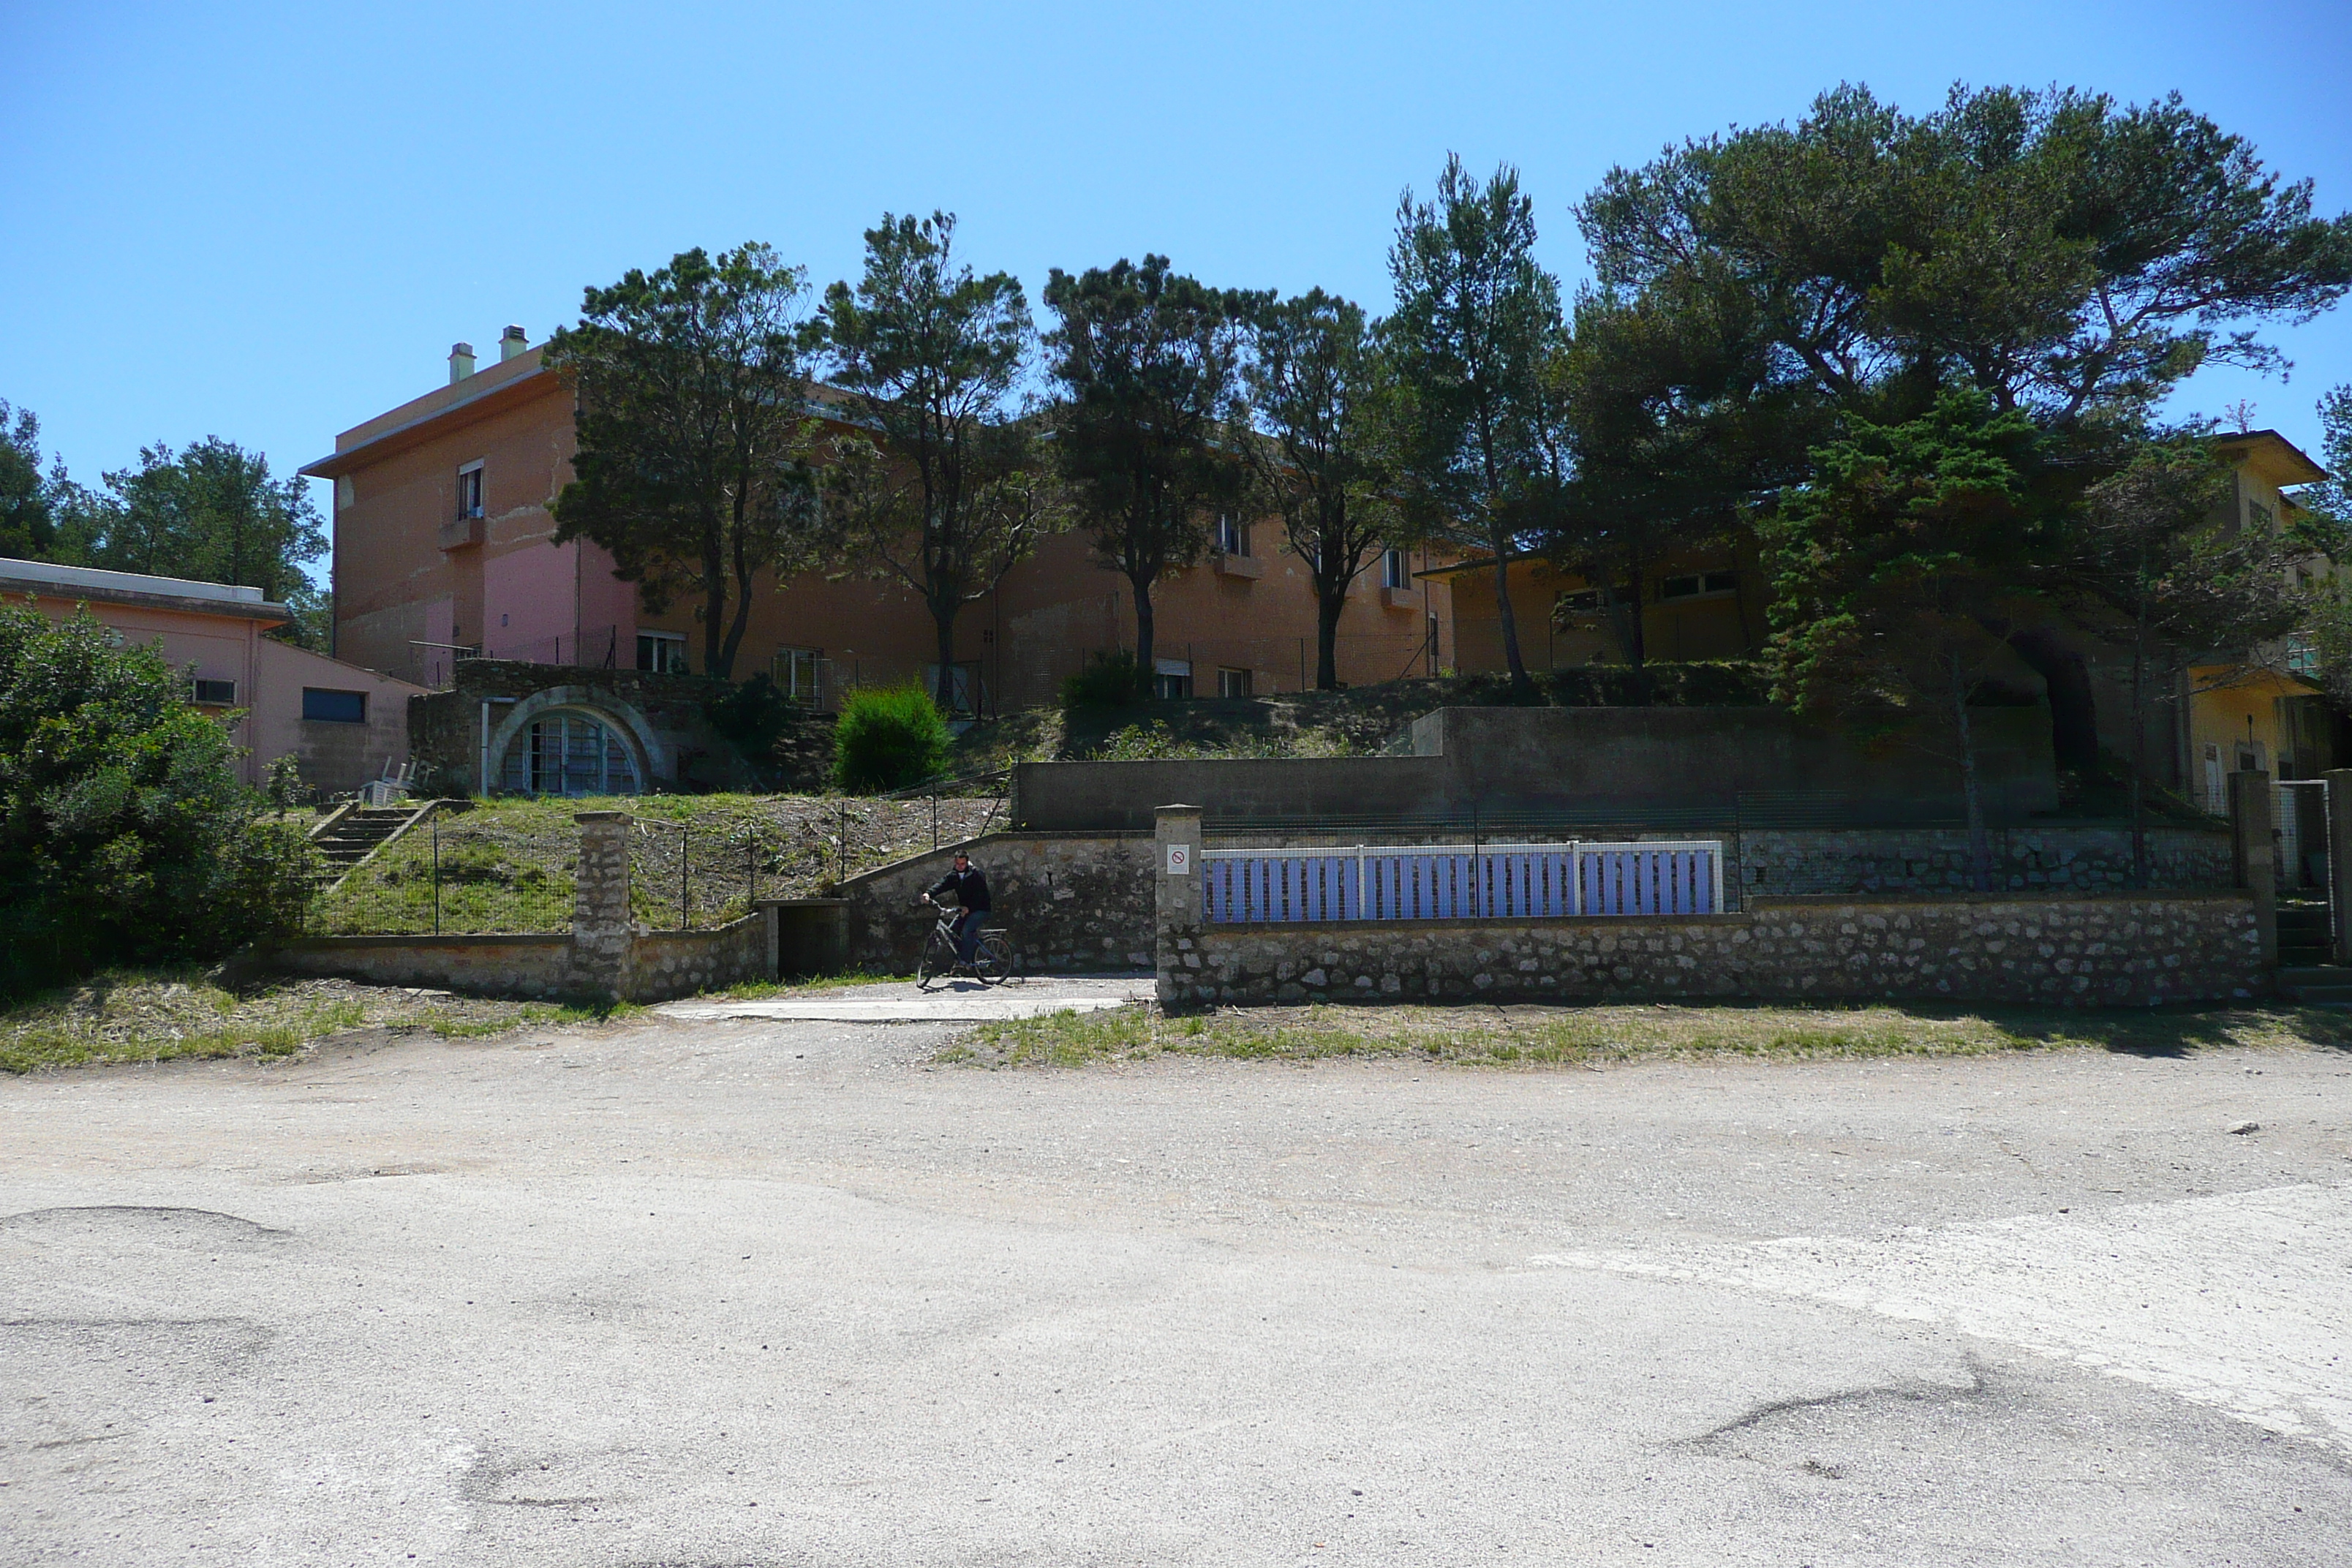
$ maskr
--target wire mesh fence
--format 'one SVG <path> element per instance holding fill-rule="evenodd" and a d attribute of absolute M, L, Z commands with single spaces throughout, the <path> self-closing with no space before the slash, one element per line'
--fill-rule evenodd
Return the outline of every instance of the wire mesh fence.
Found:
<path fill-rule="evenodd" d="M 441 813 L 432 812 L 407 830 L 374 847 L 365 859 L 339 876 L 332 869 L 310 905 L 305 930 L 318 935 L 551 933 L 570 929 L 575 896 L 571 858 L 556 858 L 447 831 Z"/>

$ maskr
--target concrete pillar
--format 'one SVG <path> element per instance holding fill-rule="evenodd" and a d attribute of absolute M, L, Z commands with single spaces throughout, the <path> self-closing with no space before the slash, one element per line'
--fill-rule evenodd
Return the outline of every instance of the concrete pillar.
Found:
<path fill-rule="evenodd" d="M 2337 963 L 2352 963 L 2352 910 L 2347 910 L 2347 899 L 2352 899 L 2352 770 L 2339 769 L 2323 774 L 2326 784 L 2329 890 L 2332 924 L 2332 955 Z"/>
<path fill-rule="evenodd" d="M 2278 962 L 2275 887 L 2276 869 L 2272 819 L 2272 780 L 2267 771 L 2240 770 L 2227 775 L 2235 883 L 2252 893 L 2264 967 L 2274 969 Z"/>
<path fill-rule="evenodd" d="M 625 1000 L 630 988 L 635 925 L 630 908 L 630 852 L 628 818 L 625 813 L 607 811 L 575 814 L 580 837 L 575 875 L 575 903 L 572 937 L 572 964 L 576 990 L 604 999 Z"/>
<path fill-rule="evenodd" d="M 1200 807 L 1174 805 L 1157 807 L 1155 826 L 1155 902 L 1157 996 L 1162 1006 L 1192 1001 L 1192 988 L 1202 980 L 1202 958 L 1197 947 L 1202 926 L 1200 858 L 1202 836 Z"/>

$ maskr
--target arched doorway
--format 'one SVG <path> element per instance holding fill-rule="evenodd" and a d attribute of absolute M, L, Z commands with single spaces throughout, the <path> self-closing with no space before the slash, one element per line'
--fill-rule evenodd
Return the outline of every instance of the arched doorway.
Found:
<path fill-rule="evenodd" d="M 536 716 L 515 737 L 505 757 L 500 784 L 506 792 L 576 797 L 641 794 L 641 782 L 629 748 L 625 745 L 614 723 L 602 716 L 576 709 L 559 709 Z"/>

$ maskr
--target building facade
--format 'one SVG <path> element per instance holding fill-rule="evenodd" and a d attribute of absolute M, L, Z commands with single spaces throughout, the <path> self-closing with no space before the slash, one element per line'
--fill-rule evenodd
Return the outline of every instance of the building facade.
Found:
<path fill-rule="evenodd" d="M 282 642 L 263 634 L 292 619 L 285 606 L 266 602 L 257 588 L 8 559 L 0 560 L 0 599 L 31 605 L 51 619 L 64 620 L 83 608 L 129 643 L 157 646 L 165 660 L 188 675 L 190 698 L 199 709 L 233 724 L 246 753 L 237 763 L 243 782 L 258 786 L 278 757 L 294 756 L 305 784 L 324 794 L 349 792 L 397 770 L 408 761 L 408 702 L 423 687 Z"/>
<path fill-rule="evenodd" d="M 301 469 L 334 484 L 335 649 L 340 657 L 437 689 L 449 685 L 455 662 L 473 657 L 563 667 L 703 673 L 695 605 L 684 601 L 650 615 L 604 550 L 583 542 L 555 545 L 551 503 L 570 477 L 574 438 L 572 395 L 512 327 L 497 361 L 476 369 L 470 352 L 453 353 L 449 384 L 341 434 L 333 454 Z M 1170 696 L 1266 694 L 1309 685 L 1315 675 L 1316 603 L 1305 563 L 1283 549 L 1280 525 L 1222 520 L 1208 559 L 1163 577 L 1154 591 L 1157 688 Z M 982 714 L 1049 703 L 1090 658 L 1135 645 L 1135 615 L 1126 578 L 1098 563 L 1081 533 L 1055 534 L 958 617 L 955 645 L 957 706 Z M 929 616 L 912 592 L 842 563 L 837 569 L 759 581 L 733 678 L 767 671 L 789 695 L 824 710 L 849 686 L 936 680 L 936 639 Z M 1432 670 L 1450 659 L 1449 593 L 1417 578 L 1425 555 L 1375 560 L 1352 590 L 1339 632 L 1339 679 L 1359 684 Z"/>

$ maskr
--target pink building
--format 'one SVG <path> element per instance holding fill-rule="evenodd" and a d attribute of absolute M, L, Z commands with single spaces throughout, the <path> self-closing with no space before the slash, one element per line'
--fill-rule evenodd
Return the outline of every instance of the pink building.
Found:
<path fill-rule="evenodd" d="M 0 598 L 19 605 L 30 595 L 35 609 L 59 621 L 84 607 L 131 643 L 159 645 L 165 660 L 189 673 L 192 699 L 201 709 L 235 722 L 247 755 L 238 764 L 245 782 L 258 785 L 277 757 L 294 755 L 306 783 L 325 793 L 347 792 L 407 762 L 409 699 L 424 688 L 303 649 L 262 635 L 291 618 L 285 606 L 266 602 L 257 588 L 0 558 Z"/>

